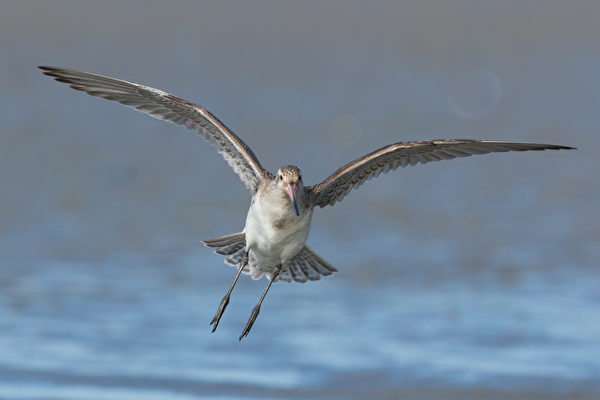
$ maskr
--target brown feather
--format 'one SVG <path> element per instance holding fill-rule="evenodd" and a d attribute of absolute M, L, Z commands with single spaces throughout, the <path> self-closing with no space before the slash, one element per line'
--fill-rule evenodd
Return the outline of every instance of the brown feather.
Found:
<path fill-rule="evenodd" d="M 85 92 L 91 95 L 118 102 L 135 108 L 156 118 L 166 120 L 181 125 L 202 135 L 206 140 L 215 145 L 224 158 L 251 191 L 256 192 L 262 179 L 271 178 L 270 174 L 263 169 L 253 152 L 245 143 L 218 119 L 204 108 L 168 93 L 154 88 L 94 73 L 78 70 L 58 67 L 40 66 L 46 75 L 54 77 L 58 82 L 70 84 L 71 88 Z"/>
<path fill-rule="evenodd" d="M 572 149 L 572 147 L 546 144 L 508 142 L 494 141 L 460 140 L 451 140 L 443 139 L 413 142 L 400 142 L 386 146 L 363 156 L 343 166 L 322 182 L 308 188 L 314 198 L 315 204 L 321 207 L 334 204 L 342 200 L 353 188 L 357 188 L 369 179 L 376 177 L 381 173 L 386 173 L 399 167 L 413 166 L 420 163 L 424 164 L 431 161 L 437 161 L 493 152 Z"/>

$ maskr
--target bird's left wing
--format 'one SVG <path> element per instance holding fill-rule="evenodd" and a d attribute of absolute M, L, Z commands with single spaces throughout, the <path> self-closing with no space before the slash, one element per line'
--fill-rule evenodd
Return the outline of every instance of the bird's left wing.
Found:
<path fill-rule="evenodd" d="M 270 173 L 263 169 L 251 149 L 236 135 L 206 109 L 168 93 L 154 88 L 86 71 L 56 67 L 40 66 L 46 75 L 54 77 L 57 81 L 69 84 L 71 88 L 83 91 L 91 95 L 115 101 L 135 108 L 156 118 L 166 120 L 185 127 L 202 135 L 206 140 L 215 145 L 227 162 L 239 176 L 249 190 L 256 192 L 259 181 Z"/>
<path fill-rule="evenodd" d="M 572 147 L 545 144 L 493 141 L 459 140 L 435 140 L 412 142 L 401 142 L 386 146 L 366 155 L 343 166 L 322 182 L 309 188 L 315 199 L 316 205 L 323 207 L 334 204 L 344 198 L 353 188 L 357 188 L 369 179 L 399 167 L 413 166 L 420 163 L 424 163 L 493 152 L 502 152 L 513 151 L 573 149 Z"/>

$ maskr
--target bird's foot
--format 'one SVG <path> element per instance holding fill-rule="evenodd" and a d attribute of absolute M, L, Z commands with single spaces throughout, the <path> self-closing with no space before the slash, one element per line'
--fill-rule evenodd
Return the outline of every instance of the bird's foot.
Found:
<path fill-rule="evenodd" d="M 250 317 L 242 333 L 239 338 L 239 342 L 244 337 L 248 335 L 260 311 L 260 305 L 256 305 L 253 309 Z"/>
<path fill-rule="evenodd" d="M 221 301 L 221 302 L 215 315 L 209 325 L 213 325 L 212 332 L 216 330 L 223 313 L 229 302 L 229 294 L 227 294 Z"/>

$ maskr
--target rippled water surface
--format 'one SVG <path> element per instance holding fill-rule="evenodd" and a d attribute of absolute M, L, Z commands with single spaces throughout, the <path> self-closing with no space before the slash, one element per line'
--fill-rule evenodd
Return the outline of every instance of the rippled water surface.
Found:
<path fill-rule="evenodd" d="M 600 114 L 599 6 L 578 2 L 491 3 L 426 1 L 413 4 L 344 2 L 294 4 L 185 2 L 90 2 L 8 2 L 0 15 L 0 42 L 5 53 L 0 96 L 0 182 L 0 397 L 14 399 L 260 399 L 467 398 L 592 399 L 600 397 L 600 186 L 597 179 Z M 290 163 L 301 166 L 305 182 L 316 183 L 347 161 L 395 141 L 458 137 L 555 143 L 578 147 L 577 151 L 490 155 L 403 169 L 369 183 L 334 207 L 316 210 L 309 245 L 340 271 L 318 282 L 273 285 L 251 334 L 240 343 L 237 339 L 266 282 L 242 277 L 217 331 L 211 335 L 208 323 L 235 273 L 199 241 L 241 230 L 250 196 L 214 149 L 182 129 L 58 85 L 34 68 L 42 63 L 91 70 L 155 86 L 207 107 L 249 144 L 268 170 Z"/>

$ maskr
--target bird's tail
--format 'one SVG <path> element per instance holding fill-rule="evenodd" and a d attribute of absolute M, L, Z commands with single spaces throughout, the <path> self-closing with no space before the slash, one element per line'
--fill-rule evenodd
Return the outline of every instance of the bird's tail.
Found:
<path fill-rule="evenodd" d="M 308 280 L 319 280 L 321 276 L 328 276 L 337 271 L 338 270 L 314 252 L 312 249 L 305 245 L 299 253 L 284 268 L 278 278 L 280 280 L 288 282 L 293 281 L 304 283 Z"/>
<path fill-rule="evenodd" d="M 327 276 L 338 270 L 305 245 L 299 253 L 288 263 L 283 268 L 277 280 L 289 282 L 294 281 L 303 283 L 309 280 L 319 280 L 321 276 Z M 230 265 L 237 266 L 245 251 L 245 234 L 241 232 L 206 240 L 202 242 L 209 247 L 216 248 L 215 252 L 222 255 L 226 256 L 225 262 Z M 252 274 L 253 279 L 258 279 L 263 275 L 263 271 L 256 270 Z M 248 273 L 252 272 L 247 265 L 242 272 Z M 270 276 L 268 272 L 266 276 Z"/>
<path fill-rule="evenodd" d="M 245 239 L 245 233 L 240 232 L 211 239 L 205 240 L 202 242 L 207 246 L 216 248 L 215 252 L 222 255 L 226 256 L 225 262 L 230 265 L 236 266 L 244 253 L 246 244 Z"/>

